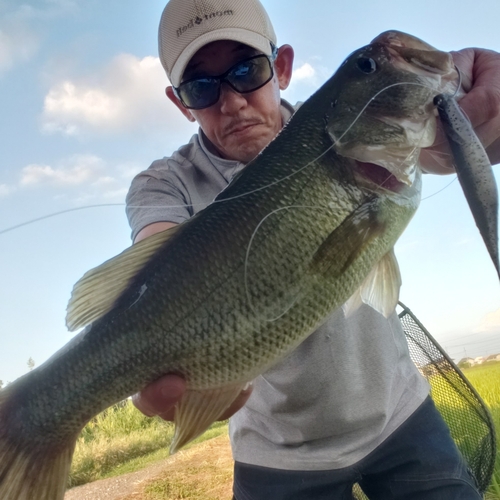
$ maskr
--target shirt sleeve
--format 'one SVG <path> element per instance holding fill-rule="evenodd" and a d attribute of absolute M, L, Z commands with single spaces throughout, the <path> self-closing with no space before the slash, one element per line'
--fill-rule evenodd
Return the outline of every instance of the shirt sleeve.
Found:
<path fill-rule="evenodd" d="M 157 222 L 165 222 L 182 223 L 193 215 L 189 195 L 182 182 L 168 166 L 168 160 L 164 159 L 153 163 L 149 169 L 137 175 L 133 180 L 126 198 L 126 213 L 132 230 L 131 237 L 133 241 L 139 232 L 148 225 Z"/>

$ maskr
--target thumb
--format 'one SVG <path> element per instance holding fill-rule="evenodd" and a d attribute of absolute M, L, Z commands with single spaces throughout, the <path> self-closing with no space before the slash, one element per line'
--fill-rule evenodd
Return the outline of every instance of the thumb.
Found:
<path fill-rule="evenodd" d="M 178 375 L 168 374 L 151 383 L 138 393 L 132 397 L 133 404 L 144 414 L 148 416 L 153 416 L 157 415 L 167 420 L 173 420 L 174 412 L 174 407 L 186 390 L 186 383 L 184 379 Z"/>

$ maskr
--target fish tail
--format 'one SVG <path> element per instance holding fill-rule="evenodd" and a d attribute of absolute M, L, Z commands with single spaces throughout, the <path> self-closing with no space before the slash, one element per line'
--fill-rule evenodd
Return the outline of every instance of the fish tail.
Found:
<path fill-rule="evenodd" d="M 18 427 L 13 429 L 12 423 L 16 417 L 12 415 L 11 400 L 8 389 L 0 391 L 0 500 L 63 500 L 66 488 L 67 481 L 76 440 L 67 446 L 44 447 L 19 434 Z"/>

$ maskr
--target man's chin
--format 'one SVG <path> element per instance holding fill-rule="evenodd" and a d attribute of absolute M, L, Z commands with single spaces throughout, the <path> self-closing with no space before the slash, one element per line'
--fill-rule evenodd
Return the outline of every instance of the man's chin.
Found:
<path fill-rule="evenodd" d="M 239 161 L 246 164 L 253 160 L 267 145 L 269 143 L 269 139 L 265 138 L 240 138 L 238 137 L 231 141 L 231 143 L 226 145 L 224 149 L 225 152 L 224 157 L 228 159 Z"/>

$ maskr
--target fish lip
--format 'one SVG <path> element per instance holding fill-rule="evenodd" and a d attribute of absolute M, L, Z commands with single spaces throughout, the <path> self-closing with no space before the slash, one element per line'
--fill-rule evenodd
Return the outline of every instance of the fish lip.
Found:
<path fill-rule="evenodd" d="M 406 70 L 410 67 L 418 68 L 419 72 L 412 71 L 416 74 L 427 79 L 431 78 L 431 79 L 436 80 L 436 84 L 440 83 L 440 77 L 447 76 L 457 72 L 453 71 L 453 66 L 449 64 L 449 61 L 444 61 L 447 57 L 448 53 L 443 53 L 443 60 L 439 66 L 432 66 L 423 62 L 417 57 L 412 57 L 409 63 L 408 57 L 405 53 L 408 48 L 404 46 L 396 46 L 388 45 L 386 47 L 392 64 L 399 69 Z M 458 73 L 455 77 L 458 82 Z"/>
<path fill-rule="evenodd" d="M 419 38 L 397 30 L 387 30 L 372 40 L 371 44 L 375 43 L 379 43 L 387 46 L 418 49 L 420 50 L 437 51 L 438 49 Z"/>
<path fill-rule="evenodd" d="M 372 44 L 378 44 L 385 47 L 388 56 L 392 64 L 397 68 L 410 71 L 425 79 L 426 83 L 430 85 L 435 86 L 438 91 L 440 86 L 446 86 L 448 91 L 456 91 L 457 84 L 460 80 L 453 58 L 449 52 L 439 50 L 420 39 L 411 35 L 394 30 L 389 30 L 377 36 L 372 42 Z M 414 68 L 418 68 L 417 73 Z"/>

